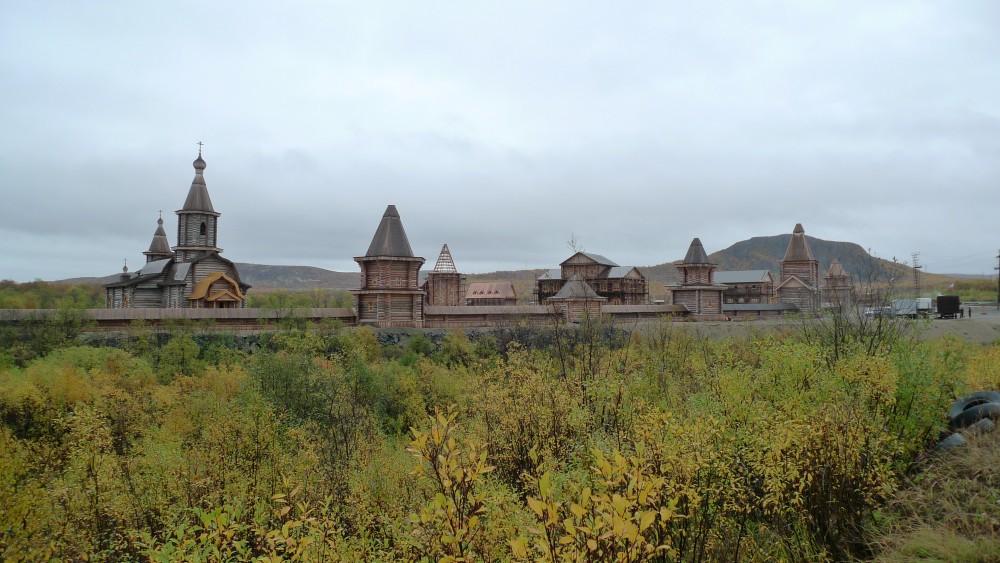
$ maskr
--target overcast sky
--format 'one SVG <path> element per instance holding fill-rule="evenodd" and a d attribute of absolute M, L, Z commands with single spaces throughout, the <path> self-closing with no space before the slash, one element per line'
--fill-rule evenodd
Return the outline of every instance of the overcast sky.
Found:
<path fill-rule="evenodd" d="M 207 187 L 220 218 L 219 244 L 232 261 L 315 266 L 356 272 L 352 258 L 365 252 L 386 205 L 396 204 L 414 251 L 432 266 L 443 243 L 448 243 L 460 271 L 553 267 L 570 255 L 566 242 L 575 235 L 582 247 L 626 265 L 652 265 L 682 258 L 693 236 L 711 253 L 748 237 L 786 233 L 799 221 L 811 237 L 856 242 L 882 257 L 908 260 L 915 250 L 930 272 L 993 273 L 1000 237 L 1000 1 L 890 1 L 412 2 L 79 2 L 62 2 L 1 2 L 0 12 L 0 277 L 19 281 L 102 275 L 140 266 L 162 208 L 170 244 L 176 244 L 176 217 L 191 183 L 198 142 L 203 140 Z"/>

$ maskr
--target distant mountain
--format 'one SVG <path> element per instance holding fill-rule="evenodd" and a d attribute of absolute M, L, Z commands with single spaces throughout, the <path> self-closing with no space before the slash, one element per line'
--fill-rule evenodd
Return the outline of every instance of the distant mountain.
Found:
<path fill-rule="evenodd" d="M 301 290 L 314 289 L 355 289 L 361 284 L 359 272 L 338 272 L 310 266 L 291 266 L 236 263 L 242 279 L 257 291 L 273 289 Z M 861 280 L 875 278 L 885 280 L 893 277 L 909 283 L 914 272 L 909 266 L 874 257 L 856 243 L 831 241 L 806 236 L 814 258 L 818 260 L 822 278 L 834 258 L 838 259 L 848 273 Z M 781 235 L 754 237 L 734 244 L 725 249 L 710 254 L 709 258 L 718 265 L 718 270 L 770 270 L 777 280 L 781 262 L 792 234 Z M 528 299 L 535 279 L 544 270 L 518 270 L 475 274 L 467 273 L 467 282 L 480 281 L 513 281 L 520 298 Z M 640 268 L 649 281 L 660 283 L 673 283 L 677 281 L 677 271 L 673 261 Z M 105 284 L 118 280 L 118 274 L 103 277 L 75 278 L 53 282 L 71 284 Z M 922 279 L 929 283 L 945 279 L 944 275 L 922 273 Z"/>
<path fill-rule="evenodd" d="M 288 289 L 292 290 L 313 289 L 356 289 L 360 284 L 360 272 L 338 272 L 316 267 L 303 266 L 264 265 L 244 263 L 236 263 L 242 281 L 253 286 L 253 290 L 274 289 Z"/>
<path fill-rule="evenodd" d="M 316 267 L 303 266 L 264 265 L 245 263 L 236 263 L 242 281 L 253 286 L 253 290 L 283 289 L 294 290 L 319 289 L 355 289 L 360 285 L 360 274 L 356 272 L 338 272 Z M 52 283 L 80 285 L 102 285 L 119 280 L 118 273 L 103 277 L 83 277 L 58 280 Z"/>
<path fill-rule="evenodd" d="M 822 278 L 834 259 L 838 259 L 845 270 L 856 279 L 912 279 L 912 268 L 902 264 L 874 257 L 856 243 L 823 240 L 806 235 L 806 239 L 814 258 L 818 261 Z M 718 270 L 770 270 L 777 281 L 780 271 L 780 264 L 792 235 L 788 233 L 774 236 L 754 237 L 734 244 L 727 248 L 710 254 L 709 259 L 718 264 Z M 642 268 L 647 279 L 671 283 L 677 280 L 677 272 L 673 262 Z"/>

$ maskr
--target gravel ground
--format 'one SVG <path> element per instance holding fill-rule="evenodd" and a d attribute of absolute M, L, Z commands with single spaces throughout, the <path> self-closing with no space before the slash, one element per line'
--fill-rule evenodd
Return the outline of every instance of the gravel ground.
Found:
<path fill-rule="evenodd" d="M 940 338 L 946 336 L 954 336 L 971 342 L 990 343 L 1000 340 L 1000 312 L 994 307 L 975 307 L 972 318 L 948 319 L 934 319 L 916 322 L 914 326 L 919 338 L 927 340 Z M 754 332 L 767 331 L 794 330 L 799 323 L 808 322 L 801 319 L 779 318 L 771 320 L 718 322 L 673 323 L 674 328 L 692 331 L 700 335 L 710 337 L 731 337 L 746 336 Z"/>

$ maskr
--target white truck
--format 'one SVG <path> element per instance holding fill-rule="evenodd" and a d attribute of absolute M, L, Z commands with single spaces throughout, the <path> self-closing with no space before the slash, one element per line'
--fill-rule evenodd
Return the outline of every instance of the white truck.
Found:
<path fill-rule="evenodd" d="M 893 316 L 897 317 L 918 318 L 925 318 L 930 316 L 932 312 L 932 302 L 931 298 L 912 298 L 908 299 L 894 299 L 891 305 L 891 311 Z"/>

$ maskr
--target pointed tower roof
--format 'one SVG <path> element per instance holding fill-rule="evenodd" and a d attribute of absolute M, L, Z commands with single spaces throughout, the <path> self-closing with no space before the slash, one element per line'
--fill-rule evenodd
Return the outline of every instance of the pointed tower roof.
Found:
<path fill-rule="evenodd" d="M 163 227 L 163 220 L 161 216 L 157 222 L 158 225 L 149 248 L 144 254 L 149 255 L 170 255 L 171 251 L 166 233 Z"/>
<path fill-rule="evenodd" d="M 599 296 L 586 282 L 579 274 L 574 274 L 563 286 L 558 293 L 549 299 L 566 300 L 594 299 L 605 300 L 606 298 Z"/>
<path fill-rule="evenodd" d="M 834 277 L 848 277 L 848 275 L 840 263 L 838 259 L 834 259 L 830 267 L 825 275 L 825 277 L 829 278 Z"/>
<path fill-rule="evenodd" d="M 195 170 L 195 175 L 183 207 L 181 211 L 194 212 L 202 212 L 215 213 L 207 188 L 203 175 L 203 171 L 207 166 L 206 162 L 202 159 L 200 148 L 197 159 L 192 163 Z"/>
<path fill-rule="evenodd" d="M 457 269 L 454 262 L 447 244 L 444 244 L 432 272 L 447 273 L 457 273 Z"/>
<path fill-rule="evenodd" d="M 801 223 L 797 223 L 793 229 L 793 233 L 788 246 L 786 252 L 782 261 L 811 261 L 815 260 L 812 254 L 805 236 L 805 232 Z"/>
<path fill-rule="evenodd" d="M 683 262 L 683 264 L 710 264 L 710 262 L 702 244 L 699 238 L 695 237 L 691 243 Z"/>
<path fill-rule="evenodd" d="M 366 254 L 367 257 L 383 256 L 404 257 L 414 257 L 395 205 L 389 205 L 384 214 Z"/>

